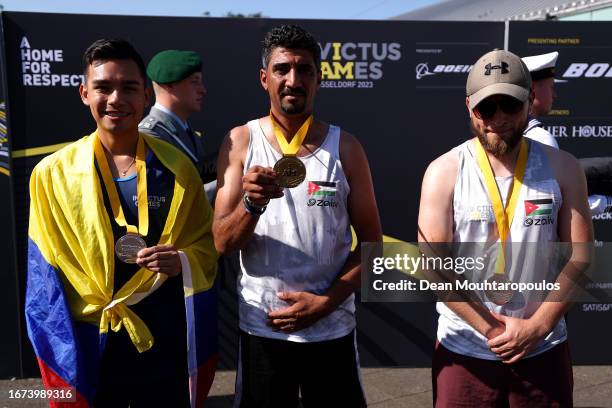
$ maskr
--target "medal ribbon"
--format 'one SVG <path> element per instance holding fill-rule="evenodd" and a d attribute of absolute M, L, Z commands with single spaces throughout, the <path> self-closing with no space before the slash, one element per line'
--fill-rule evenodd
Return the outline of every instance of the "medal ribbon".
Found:
<path fill-rule="evenodd" d="M 109 199 L 115 221 L 118 225 L 127 229 L 127 233 L 136 234 L 143 236 L 147 236 L 149 224 L 148 213 L 147 183 L 146 174 L 145 149 L 143 138 L 139 134 L 136 152 L 137 186 L 138 220 L 138 227 L 128 224 L 125 217 L 118 194 L 99 136 L 96 133 L 94 143 L 94 152 Z"/>
<path fill-rule="evenodd" d="M 310 115 L 292 138 L 290 142 L 288 143 L 281 130 L 271 111 L 270 114 L 270 118 L 272 123 L 275 136 L 279 144 L 279 146 L 284 156 L 296 156 L 305 138 L 313 120 L 313 115 Z"/>
<path fill-rule="evenodd" d="M 476 137 L 475 142 L 477 163 L 483 174 L 489 197 L 491 201 L 500 239 L 500 250 L 496 261 L 495 270 L 496 274 L 505 274 L 505 244 L 508 238 L 518 198 L 522 186 L 527 161 L 528 151 L 526 139 L 522 137 L 518 157 L 514 170 L 513 179 L 507 199 L 505 208 L 487 155 L 479 140 Z"/>

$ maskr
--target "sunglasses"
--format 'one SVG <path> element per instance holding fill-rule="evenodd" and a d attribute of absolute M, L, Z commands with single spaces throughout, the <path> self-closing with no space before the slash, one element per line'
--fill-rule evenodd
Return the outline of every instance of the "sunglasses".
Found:
<path fill-rule="evenodd" d="M 478 119 L 491 119 L 497 111 L 498 107 L 506 114 L 511 115 L 516 114 L 522 110 L 525 103 L 511 97 L 504 97 L 506 98 L 492 99 L 486 99 L 478 104 L 473 110 Z"/>

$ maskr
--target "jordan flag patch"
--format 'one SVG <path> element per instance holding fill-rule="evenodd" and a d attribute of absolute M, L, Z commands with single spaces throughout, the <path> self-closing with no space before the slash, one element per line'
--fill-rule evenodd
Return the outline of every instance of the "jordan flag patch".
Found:
<path fill-rule="evenodd" d="M 547 199 L 540 199 L 526 200 L 524 201 L 525 211 L 525 215 L 528 217 L 547 215 L 551 215 L 553 208 L 553 201 L 551 197 Z"/>
<path fill-rule="evenodd" d="M 335 196 L 336 192 L 336 188 L 337 182 L 317 181 L 309 181 L 308 186 L 308 195 L 312 197 L 315 196 Z"/>

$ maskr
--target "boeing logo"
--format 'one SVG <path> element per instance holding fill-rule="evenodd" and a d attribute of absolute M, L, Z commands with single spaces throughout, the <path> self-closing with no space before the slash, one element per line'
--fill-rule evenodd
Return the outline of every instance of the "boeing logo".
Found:
<path fill-rule="evenodd" d="M 434 75 L 435 74 L 431 72 L 430 73 L 429 68 L 427 63 L 419 63 L 416 67 L 416 79 L 418 80 L 426 76 L 430 75 Z"/>
<path fill-rule="evenodd" d="M 472 69 L 472 65 L 439 64 L 434 67 L 433 71 L 430 71 L 428 63 L 419 63 L 416 67 L 416 79 L 419 80 L 426 76 L 434 75 L 439 74 L 448 74 L 450 73 L 455 74 L 468 73 Z M 492 70 L 498 68 L 503 70 L 505 67 L 499 67 L 491 67 Z"/>

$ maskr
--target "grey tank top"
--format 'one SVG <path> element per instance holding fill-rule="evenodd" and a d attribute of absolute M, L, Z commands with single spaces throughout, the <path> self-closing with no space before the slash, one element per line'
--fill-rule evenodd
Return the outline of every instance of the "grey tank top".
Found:
<path fill-rule="evenodd" d="M 250 242 L 240 253 L 241 271 L 238 281 L 240 328 L 248 333 L 258 336 L 300 342 L 330 340 L 347 335 L 355 326 L 354 294 L 350 296 L 332 313 L 306 329 L 290 334 L 274 331 L 266 324 L 268 311 L 289 306 L 276 298 L 277 291 L 305 291 L 321 295 L 328 290 L 340 272 L 349 254 L 352 240 L 347 205 L 349 186 L 341 165 L 339 152 L 340 128 L 330 125 L 328 133 L 320 147 L 310 154 L 300 158 L 306 168 L 306 179 L 297 187 L 284 190 L 284 197 L 270 200 L 266 211 L 259 219 Z M 244 165 L 245 172 L 254 165 L 272 167 L 283 156 L 273 148 L 264 135 L 258 120 L 248 122 L 250 141 Z"/>
<path fill-rule="evenodd" d="M 549 261 L 555 258 L 555 248 L 546 244 L 558 241 L 558 212 L 562 204 L 562 197 L 559 185 L 541 144 L 535 141 L 528 141 L 529 153 L 523 181 L 510 230 L 509 245 L 506 256 L 512 263 L 507 276 L 512 282 L 554 282 L 554 276 L 558 270 L 558 264 Z M 459 167 L 454 189 L 453 206 L 454 227 L 453 242 L 478 242 L 494 243 L 499 241 L 494 214 L 482 173 L 476 161 L 473 140 L 470 140 L 453 149 L 458 156 Z M 439 316 L 437 337 L 443 346 L 454 352 L 478 358 L 493 360 L 498 359 L 488 348 L 485 337 L 476 331 L 452 311 L 443 302 L 438 302 L 437 309 Z M 489 309 L 501 314 L 514 317 L 527 318 L 534 314 L 541 304 L 523 293 L 516 293 L 509 304 L 498 306 L 488 301 L 484 294 L 480 293 L 481 300 Z M 566 339 L 567 335 L 565 322 L 562 318 L 555 327 L 528 356 L 534 356 L 547 350 Z M 508 177 L 496 177 L 497 185 L 505 205 L 512 179 Z M 482 281 L 494 273 L 491 262 L 491 268 L 471 277 L 472 281 Z M 481 256 L 482 254 L 469 254 L 470 246 L 458 256 Z M 498 246 L 492 244 L 490 248 L 493 257 Z M 534 211 L 534 206 L 538 206 L 539 212 Z"/>

